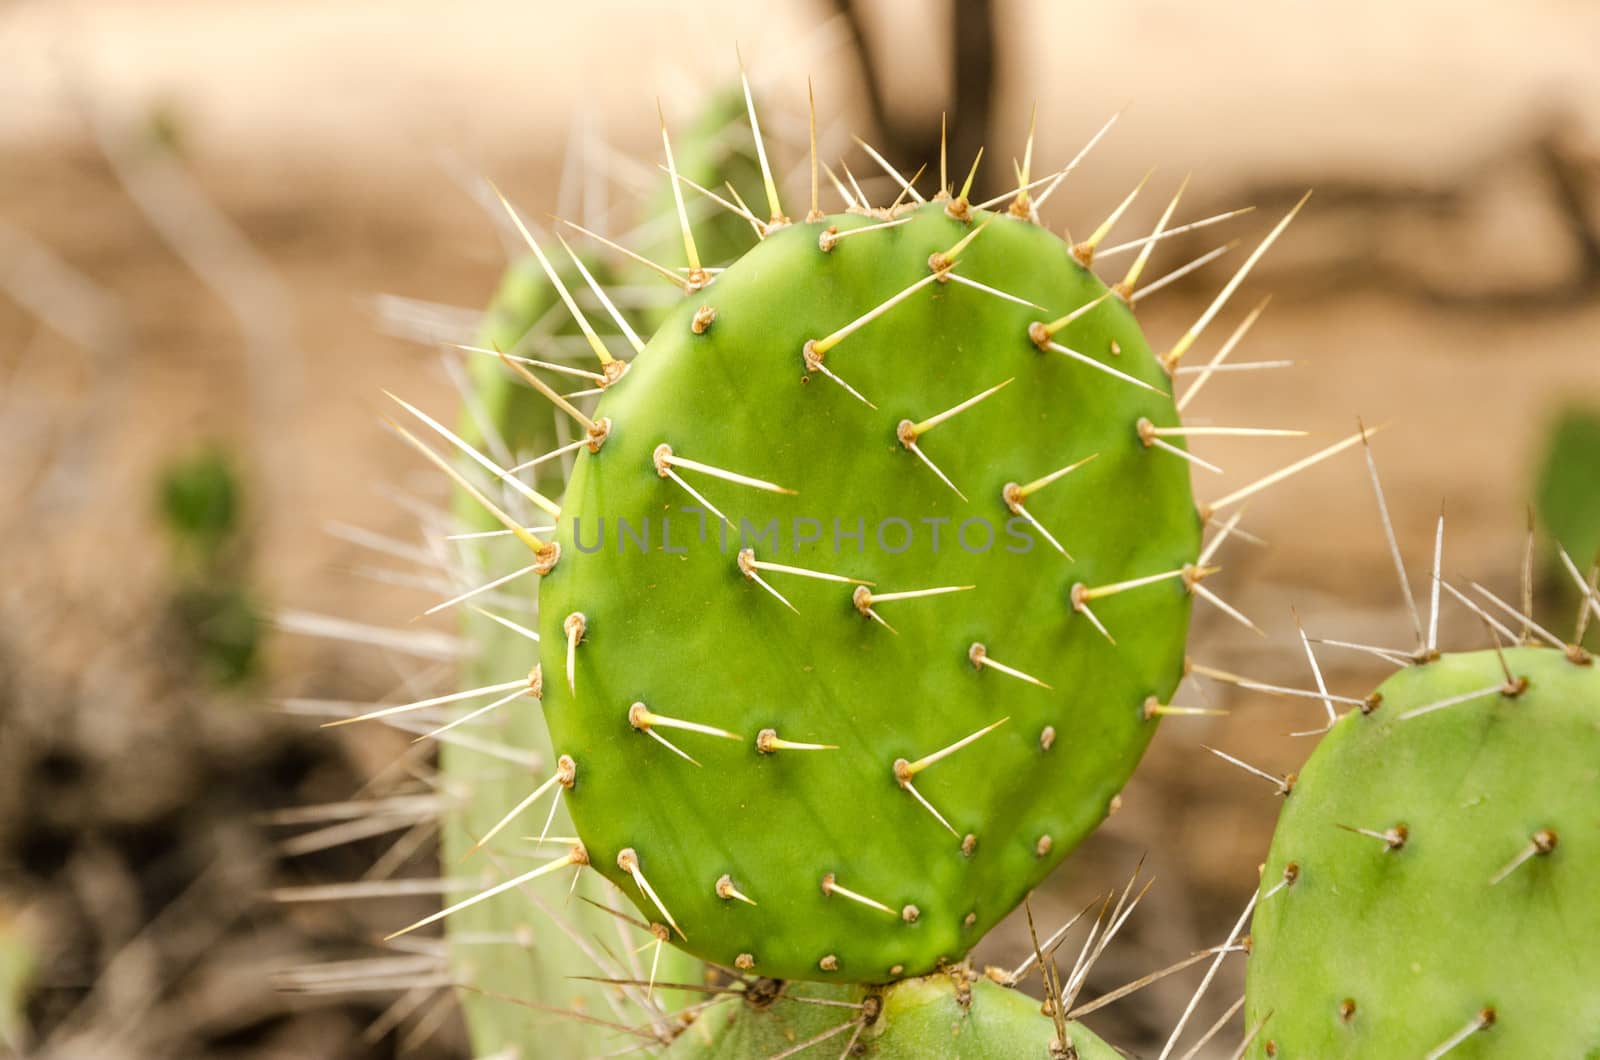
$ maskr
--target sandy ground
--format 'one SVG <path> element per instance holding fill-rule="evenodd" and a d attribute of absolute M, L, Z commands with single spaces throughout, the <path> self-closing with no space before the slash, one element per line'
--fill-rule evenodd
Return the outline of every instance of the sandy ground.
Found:
<path fill-rule="evenodd" d="M 0 427 L 7 451 L 0 496 L 19 498 L 5 532 L 12 557 L 48 545 L 50 559 L 23 578 L 33 592 L 106 600 L 105 613 L 130 614 L 160 575 L 143 515 L 153 468 L 190 441 L 221 434 L 247 449 L 260 483 L 253 510 L 263 588 L 276 602 L 390 624 L 419 610 L 417 593 L 372 587 L 339 572 L 365 559 L 322 531 L 333 520 L 407 536 L 411 517 L 374 490 L 416 470 L 376 425 L 380 386 L 397 384 L 448 409 L 450 392 L 428 349 L 382 334 L 373 299 L 384 291 L 464 308 L 482 305 L 504 260 L 497 227 L 464 190 L 461 174 L 488 174 L 531 209 L 556 209 L 561 147 L 578 111 L 596 116 L 612 141 L 650 161 L 654 96 L 682 115 L 695 92 L 730 77 L 736 40 L 775 101 L 773 125 L 794 127 L 809 71 L 824 115 L 853 122 L 854 64 L 812 6 L 589 3 L 560 13 L 510 3 L 211 3 L 0 4 L 0 294 Z M 1600 134 L 1600 95 L 1591 70 L 1600 12 L 1551 1 L 1479 18 L 1447 3 L 1206 7 L 1142 0 L 1064 15 L 1054 3 L 1003 4 L 1001 91 L 1011 121 L 996 128 L 995 158 L 1017 145 L 1036 98 L 1044 165 L 1065 160 L 1108 115 L 1133 102 L 1119 128 L 1046 213 L 1055 227 L 1088 230 L 1154 161 L 1161 188 L 1194 171 L 1186 217 L 1256 200 L 1264 210 L 1230 225 L 1230 234 L 1259 239 L 1297 186 L 1328 186 L 1195 352 L 1205 357 L 1264 291 L 1279 292 L 1242 356 L 1294 359 L 1292 370 L 1219 377 L 1193 408 L 1199 422 L 1304 427 L 1311 440 L 1203 446 L 1227 474 L 1196 473 L 1200 496 L 1217 495 L 1366 422 L 1388 425 L 1374 442 L 1395 524 L 1418 586 L 1441 505 L 1448 519 L 1446 572 L 1513 586 L 1531 471 L 1549 414 L 1567 400 L 1600 398 L 1600 297 L 1537 301 L 1577 265 L 1530 142 L 1559 114 L 1560 142 L 1592 160 Z M 1147 852 L 1159 882 L 1115 970 L 1134 974 L 1218 940 L 1252 886 L 1274 816 L 1267 790 L 1200 752 L 1204 740 L 1281 771 L 1294 767 L 1308 747 L 1285 736 L 1320 708 L 1223 695 L 1230 717 L 1170 723 L 1127 795 L 1127 806 L 1069 867 L 1044 919 L 1083 902 Z M 1294 605 L 1313 632 L 1398 646 L 1408 633 L 1361 460 L 1343 458 L 1252 502 L 1243 525 L 1269 545 L 1227 552 L 1218 590 L 1270 630 L 1267 642 L 1205 615 L 1195 657 L 1271 680 L 1306 682 L 1288 614 Z M 887 3 L 869 21 L 890 38 L 902 105 L 937 110 L 936 5 Z M 383 662 L 287 641 L 274 648 L 275 690 L 381 691 L 393 677 Z M 1140 311 L 1158 347 L 1180 334 L 1226 275 L 1220 263 Z M 157 114 L 178 128 L 179 166 L 146 166 L 129 142 Z M 1324 659 L 1337 688 L 1360 693 L 1379 675 L 1357 657 Z M 175 202 L 180 229 L 211 235 L 175 247 L 145 211 Z M 1163 251 L 1158 272 L 1214 245 L 1209 232 Z M 1446 637 L 1477 644 L 1476 619 L 1447 610 Z M 1181 1008 L 1186 984 L 1155 987 L 1154 1014 Z M 1158 193 L 1129 213 L 1127 232 L 1147 230 L 1160 206 Z M 50 477 L 42 458 L 78 444 L 81 461 Z M 1458 298 L 1426 300 L 1394 276 L 1418 277 Z M 1510 286 L 1528 297 L 1469 297 Z M 1157 1017 L 1126 1024 L 1158 1035 Z"/>

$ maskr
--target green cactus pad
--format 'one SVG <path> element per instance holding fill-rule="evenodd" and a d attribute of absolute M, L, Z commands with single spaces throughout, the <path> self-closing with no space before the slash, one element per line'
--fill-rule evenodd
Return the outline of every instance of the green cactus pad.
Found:
<path fill-rule="evenodd" d="M 1115 1060 L 1120 1054 L 1079 1023 L 1068 1023 L 1066 1041 L 1059 1040 L 1053 1020 L 1041 1014 L 1038 1000 L 960 971 L 903 981 L 881 989 L 825 984 L 779 984 L 762 980 L 746 999 L 717 1005 L 681 1033 L 665 1054 L 665 1060 L 741 1060 L 776 1056 L 827 1034 L 815 1047 L 815 1056 L 837 1056 L 853 1039 L 857 1050 L 848 1055 L 883 1060 L 925 1060 L 931 1056 L 953 1060 Z M 838 1005 L 867 1006 L 856 1014 Z"/>
<path fill-rule="evenodd" d="M 904 213 L 905 223 L 819 245 L 822 233 L 882 222 L 853 214 L 779 229 L 677 309 L 595 411 L 611 425 L 602 450 L 578 457 L 556 534 L 562 556 L 540 586 L 544 711 L 556 749 L 576 760 L 576 787 L 564 796 L 591 861 L 654 922 L 675 921 L 682 947 L 709 960 L 776 977 L 871 982 L 924 973 L 963 955 L 1102 820 L 1154 732 L 1146 702 L 1167 699 L 1180 677 L 1191 600 L 1182 574 L 1195 559 L 1201 530 L 1184 459 L 1142 443 L 1138 424 L 1177 425 L 1167 377 L 1122 301 L 1107 298 L 1054 336 L 1095 364 L 1035 345 L 1029 327 L 1086 306 L 1107 290 L 1050 232 L 1024 219 L 978 212 L 958 221 L 937 201 Z M 1003 491 L 1092 456 L 1089 463 L 1026 498 L 1024 507 L 1074 558 L 1067 559 L 1008 507 Z M 755 559 L 870 581 L 871 588 L 740 567 L 738 526 L 747 524 Z M 808 365 L 804 348 L 901 295 L 895 303 Z M 903 445 L 896 433 L 1008 381 L 1008 385 Z M 914 763 L 993 725 L 992 731 L 899 783 L 896 761 Z M 780 494 L 728 481 L 672 460 L 697 461 L 794 490 Z M 1110 595 L 1075 598 L 1074 586 L 1100 587 L 1153 575 L 1173 575 Z M 944 277 L 906 291 L 982 224 Z M 854 604 L 860 596 L 946 587 L 958 592 Z M 763 732 L 828 749 L 758 749 Z M 725 535 L 684 484 L 736 523 Z M 674 720 L 721 730 L 736 740 L 673 727 Z"/>
<path fill-rule="evenodd" d="M 1500 661 L 1493 651 L 1448 656 L 1398 673 L 1379 688 L 1379 706 L 1341 719 L 1308 760 L 1282 810 L 1255 910 L 1246 1007 L 1248 1025 L 1266 1021 L 1250 1056 L 1307 1057 L 1435 1056 L 1500 1058 L 1600 1056 L 1600 888 L 1600 671 L 1550 648 L 1517 648 L 1504 657 L 1522 692 L 1508 696 Z"/>

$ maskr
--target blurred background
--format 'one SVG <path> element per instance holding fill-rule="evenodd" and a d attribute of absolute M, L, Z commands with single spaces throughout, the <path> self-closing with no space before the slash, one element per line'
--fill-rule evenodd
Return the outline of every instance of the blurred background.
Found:
<path fill-rule="evenodd" d="M 1208 357 L 1247 307 L 1275 295 L 1237 359 L 1294 361 L 1290 368 L 1218 375 L 1190 411 L 1197 422 L 1306 428 L 1310 440 L 1201 446 L 1225 476 L 1196 471 L 1198 493 L 1214 496 L 1369 423 L 1396 533 L 1420 596 L 1442 510 L 1445 577 L 1516 599 L 1529 513 L 1587 569 L 1600 542 L 1600 7 L 1567 0 L 1465 10 L 1450 3 L 955 2 L 619 3 L 207 0 L 83 3 L 0 0 L 0 881 L 0 1052 L 63 1058 L 469 1056 L 447 978 L 301 979 L 431 908 L 432 896 L 306 901 L 308 886 L 434 876 L 434 839 L 424 818 L 379 836 L 312 828 L 293 807 L 347 799 L 426 772 L 427 756 L 400 733 L 320 729 L 291 706 L 303 696 L 358 703 L 451 678 L 454 621 L 411 619 L 441 595 L 417 555 L 416 497 L 443 493 L 378 423 L 385 385 L 449 416 L 461 367 L 439 343 L 471 339 L 513 247 L 480 182 L 491 177 L 532 218 L 559 211 L 621 236 L 658 180 L 657 99 L 676 129 L 736 82 L 740 46 L 793 197 L 804 195 L 806 77 L 813 77 L 825 158 L 845 158 L 882 201 L 887 184 L 848 136 L 859 132 L 908 173 L 932 158 L 948 111 L 953 171 L 986 146 L 980 193 L 1000 193 L 1037 106 L 1036 173 L 1060 167 L 1116 112 L 1124 116 L 1043 212 L 1056 231 L 1089 232 L 1154 163 L 1156 180 L 1117 230 L 1126 239 L 1147 231 L 1181 175 L 1195 174 L 1180 218 L 1254 204 L 1256 213 L 1163 243 L 1152 276 L 1239 237 L 1244 246 L 1139 303 L 1155 347 L 1168 347 L 1303 188 L 1317 194 L 1195 354 Z M 1185 693 L 1229 714 L 1168 720 L 1115 815 L 1034 901 L 1043 926 L 1056 923 L 1145 864 L 1157 884 L 1090 981 L 1088 997 L 1221 941 L 1255 885 L 1276 812 L 1271 786 L 1205 754 L 1206 743 L 1280 774 L 1298 767 L 1322 706 L 1213 686 Z M 1251 503 L 1242 526 L 1263 543 L 1229 548 L 1215 587 L 1270 634 L 1263 640 L 1202 608 L 1192 651 L 1196 660 L 1271 682 L 1310 687 L 1290 608 L 1314 635 L 1408 649 L 1413 637 L 1360 452 L 1311 470 Z M 1134 1054 L 1155 1055 L 1196 984 L 1196 968 L 1098 1013 L 1089 1022 Z M 1534 554 L 1541 621 L 1570 638 L 1577 600 L 1544 535 Z M 1318 657 L 1335 691 L 1361 696 L 1386 673 L 1378 658 L 1322 646 Z M 1443 643 L 1482 647 L 1482 621 L 1445 597 Z M 1242 989 L 1243 961 L 1230 960 L 1195 1021 L 1207 1025 Z M 1026 952 L 1025 929 L 1005 926 L 978 957 L 1012 965 Z"/>

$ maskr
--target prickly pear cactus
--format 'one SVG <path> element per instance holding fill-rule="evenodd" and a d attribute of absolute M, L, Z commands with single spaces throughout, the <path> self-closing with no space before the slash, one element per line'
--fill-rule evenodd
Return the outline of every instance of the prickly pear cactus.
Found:
<path fill-rule="evenodd" d="M 1120 1055 L 1081 1024 L 1068 1022 L 1064 1038 L 1051 1018 L 1041 1013 L 1038 1001 L 957 968 L 953 972 L 897 982 L 883 989 L 755 980 L 737 1001 L 718 1004 L 685 1030 L 664 1055 L 669 1060 L 730 1060 L 803 1054 L 814 1044 L 817 1055 L 863 1057 L 879 1060 L 923 1060 L 932 1056 L 954 1060 L 1009 1060 L 1032 1057 L 1041 1060 L 1113 1060 Z"/>
<path fill-rule="evenodd" d="M 1166 375 L 1127 309 L 1053 234 L 1023 217 L 973 210 L 962 200 L 932 202 L 884 219 L 847 214 L 779 227 L 711 283 L 691 269 L 692 293 L 597 404 L 590 447 L 577 459 L 540 588 L 544 712 L 557 750 L 573 759 L 576 782 L 563 794 L 591 864 L 690 952 L 722 965 L 776 977 L 875 983 L 928 972 L 963 955 L 1103 819 L 1154 731 L 1146 703 L 1165 702 L 1179 678 L 1201 527 L 1184 461 L 1145 442 L 1178 422 Z"/>
<path fill-rule="evenodd" d="M 1285 1058 L 1394 1056 L 1463 1057 L 1600 1057 L 1600 950 L 1600 901 L 1595 900 L 1600 855 L 1600 673 L 1583 653 L 1531 647 L 1504 651 L 1504 664 L 1494 651 L 1447 656 L 1400 672 L 1377 689 L 1368 711 L 1354 711 L 1335 724 L 1306 764 L 1283 805 L 1254 916 L 1246 1008 L 1247 1025 L 1265 1024 L 1249 1055 Z"/>

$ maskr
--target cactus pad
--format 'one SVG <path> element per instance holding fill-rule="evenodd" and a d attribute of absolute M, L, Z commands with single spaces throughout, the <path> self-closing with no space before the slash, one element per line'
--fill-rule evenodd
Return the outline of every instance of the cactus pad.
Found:
<path fill-rule="evenodd" d="M 931 1056 L 958 1060 L 1012 1060 L 1017 1057 L 1044 1060 L 1115 1060 L 1120 1054 L 1079 1023 L 1068 1023 L 1064 1042 L 1050 1017 L 1041 1014 L 1039 1001 L 961 970 L 897 983 L 882 990 L 839 985 L 757 982 L 740 1002 L 718 1004 L 680 1034 L 665 1054 L 667 1060 L 734 1060 L 785 1055 L 804 1042 L 816 1042 L 815 1055 L 845 1055 L 886 1060 L 922 1060 Z M 855 1016 L 839 1005 L 860 1006 Z"/>
<path fill-rule="evenodd" d="M 1128 311 L 1052 233 L 1025 219 L 935 201 L 883 219 L 846 214 L 782 227 L 679 306 L 596 407 L 604 443 L 577 458 L 556 534 L 561 556 L 540 584 L 544 712 L 557 751 L 573 757 L 577 782 L 564 796 L 590 861 L 692 954 L 762 976 L 868 983 L 924 973 L 963 955 L 1103 819 L 1154 731 L 1145 704 L 1166 699 L 1179 679 L 1201 528 L 1183 459 L 1148 444 L 1149 430 L 1178 424 L 1167 377 Z M 1046 475 L 1086 460 L 1069 474 L 1032 489 Z M 1083 312 L 1047 335 L 1043 324 Z"/>
<path fill-rule="evenodd" d="M 1541 648 L 1519 648 L 1503 653 L 1514 680 L 1509 685 L 1494 651 L 1450 656 L 1398 673 L 1378 689 L 1376 710 L 1352 712 L 1337 723 L 1307 762 L 1284 806 L 1266 866 L 1254 921 L 1246 1010 L 1249 1025 L 1267 1021 L 1249 1055 L 1284 1058 L 1380 1056 L 1475 1057 L 1600 1057 L 1600 954 L 1592 943 L 1600 934 L 1600 847 L 1600 673 L 1583 655 Z"/>

